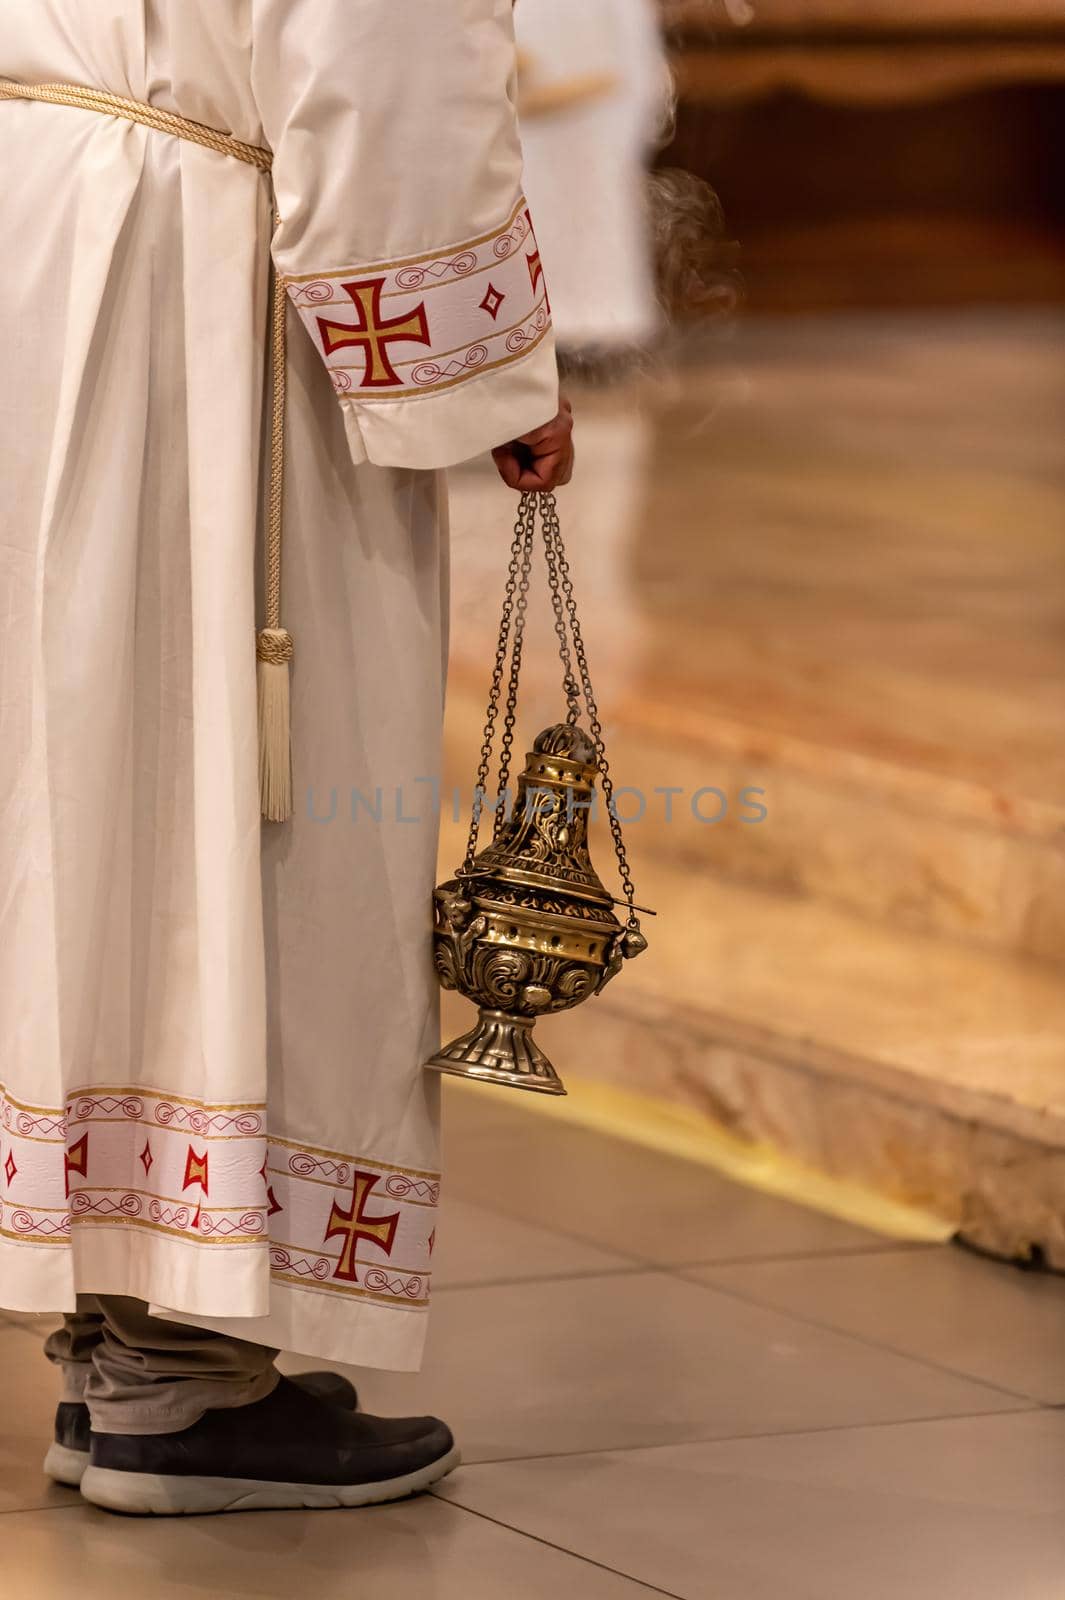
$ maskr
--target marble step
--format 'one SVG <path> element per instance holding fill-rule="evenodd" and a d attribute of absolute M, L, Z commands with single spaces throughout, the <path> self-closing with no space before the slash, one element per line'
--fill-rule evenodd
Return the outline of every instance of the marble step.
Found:
<path fill-rule="evenodd" d="M 945 1218 L 974 1244 L 1010 1258 L 1038 1256 L 1065 1270 L 1065 989 L 1047 967 L 872 923 L 823 902 L 694 874 L 679 865 L 656 863 L 646 872 L 643 891 L 669 914 L 646 924 L 651 948 L 584 1009 L 538 1024 L 540 1041 L 564 1076 L 589 1078 L 698 1111 L 733 1135 L 772 1146 L 816 1169 Z M 468 1024 L 470 1008 L 450 996 L 445 1019 L 453 1031 Z M 454 835 L 445 840 L 445 860 L 458 843 Z"/>
<path fill-rule="evenodd" d="M 767 889 L 811 895 L 907 931 L 934 934 L 1009 954 L 1065 963 L 1065 814 L 1054 805 L 1013 800 L 980 784 L 742 723 L 698 706 L 642 703 L 632 697 L 612 705 L 608 731 L 611 762 L 616 781 L 633 791 L 618 802 L 636 855 L 712 872 Z M 470 769 L 476 753 L 473 730 L 483 716 L 484 666 L 453 661 L 447 763 L 453 782 Z M 544 685 L 528 694 L 520 731 L 529 735 L 560 714 L 556 694 Z"/>

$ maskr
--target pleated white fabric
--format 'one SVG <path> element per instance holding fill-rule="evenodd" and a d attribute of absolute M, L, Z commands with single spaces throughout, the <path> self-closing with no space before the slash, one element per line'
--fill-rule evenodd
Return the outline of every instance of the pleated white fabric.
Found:
<path fill-rule="evenodd" d="M 164 134 L 76 108 L 0 102 L 0 370 L 0 1101 L 0 1306 L 69 1310 L 78 1291 L 135 1295 L 169 1314 L 326 1358 L 401 1369 L 418 1365 L 424 1335 L 439 1182 L 437 1098 L 420 1065 L 437 1037 L 427 913 L 437 842 L 430 778 L 437 772 L 446 628 L 446 488 L 439 469 L 546 421 L 558 400 L 549 319 L 514 127 L 510 0 L 440 0 L 429 25 L 417 0 L 25 0 L 0 10 L 0 77 L 85 84 L 158 105 L 273 150 L 282 226 L 274 233 L 269 181 L 249 166 Z M 293 635 L 294 821 L 278 828 L 258 820 L 254 633 L 268 263 L 271 238 L 292 293 L 283 618 Z"/>

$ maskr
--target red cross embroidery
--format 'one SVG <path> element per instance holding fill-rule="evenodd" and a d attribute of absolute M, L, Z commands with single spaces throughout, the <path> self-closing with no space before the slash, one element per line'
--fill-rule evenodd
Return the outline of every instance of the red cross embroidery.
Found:
<path fill-rule="evenodd" d="M 344 1242 L 333 1277 L 351 1282 L 356 1280 L 356 1247 L 361 1238 L 379 1245 L 386 1255 L 390 1255 L 399 1221 L 399 1213 L 376 1218 L 367 1217 L 365 1210 L 366 1202 L 379 1180 L 378 1176 L 356 1171 L 353 1176 L 352 1201 L 350 1209 L 345 1210 L 334 1201 L 324 1239 L 340 1236 Z"/>
<path fill-rule="evenodd" d="M 72 1173 L 83 1177 L 87 1175 L 87 1156 L 89 1135 L 85 1134 L 80 1140 L 71 1145 L 64 1158 L 64 1169 L 65 1193 L 69 1198 L 70 1190 L 70 1178 Z"/>
<path fill-rule="evenodd" d="M 205 1194 L 209 1192 L 208 1183 L 208 1153 L 205 1149 L 202 1155 L 197 1153 L 191 1144 L 188 1150 L 182 1190 L 187 1189 L 194 1184 L 198 1184 Z"/>
<path fill-rule="evenodd" d="M 425 302 L 410 314 L 389 320 L 382 315 L 382 293 L 386 279 L 382 278 L 342 284 L 358 310 L 360 320 L 353 326 L 334 322 L 322 317 L 316 318 L 327 357 L 344 348 L 355 347 L 364 351 L 366 363 L 360 388 L 394 387 L 402 384 L 402 379 L 393 366 L 388 349 L 389 344 L 404 342 L 431 345 Z"/>
<path fill-rule="evenodd" d="M 533 247 L 531 252 L 525 256 L 534 295 L 544 280 L 544 272 L 541 254 L 536 239 L 532 222 L 531 211 L 526 210 L 525 219 L 528 230 L 528 238 L 531 242 Z M 549 298 L 545 294 L 545 299 L 550 308 Z"/>

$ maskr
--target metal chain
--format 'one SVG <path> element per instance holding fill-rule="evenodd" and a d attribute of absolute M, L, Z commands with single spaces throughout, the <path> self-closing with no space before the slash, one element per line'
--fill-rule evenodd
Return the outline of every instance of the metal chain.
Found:
<path fill-rule="evenodd" d="M 581 683 L 589 717 L 589 726 L 596 752 L 600 779 L 626 901 L 629 909 L 628 927 L 639 932 L 640 925 L 634 904 L 635 895 L 620 823 L 613 800 L 613 785 L 606 754 L 602 727 L 592 687 L 585 648 L 578 618 L 571 574 L 562 536 L 555 497 L 550 491 L 539 494 L 545 549 L 548 553 L 549 573 L 554 565 L 559 575 L 570 632 L 581 678 Z"/>
<path fill-rule="evenodd" d="M 523 552 L 530 540 L 534 514 L 533 509 L 526 506 L 524 496 L 520 506 L 512 541 L 488 705 L 475 787 L 472 813 L 463 872 L 472 871 L 476 854 L 483 798 L 486 793 L 507 650 Z"/>
<path fill-rule="evenodd" d="M 524 634 L 538 508 L 541 518 L 546 562 L 570 725 L 579 721 L 581 694 L 585 701 L 601 785 L 629 916 L 628 929 L 638 932 L 641 928 L 634 904 L 635 892 L 613 794 L 613 785 L 577 611 L 573 583 L 553 493 L 524 493 L 520 502 L 512 542 L 466 853 L 461 873 L 474 871 L 482 806 L 487 787 L 508 653 L 510 658 L 501 749 L 494 834 L 497 838 L 505 822 L 503 803 L 511 765 Z M 578 682 L 573 669 L 573 655 L 581 678 Z"/>
<path fill-rule="evenodd" d="M 502 735 L 493 834 L 494 839 L 498 839 L 507 820 L 505 802 L 510 773 L 516 717 L 516 709 L 535 536 L 535 505 L 519 508 L 519 526 L 523 525 L 521 511 L 525 510 L 524 535 L 516 603 L 514 610 L 510 669 L 505 709 L 504 730 Z"/>
<path fill-rule="evenodd" d="M 568 705 L 567 723 L 574 725 L 578 722 L 580 713 L 580 686 L 574 676 L 563 597 L 561 592 L 559 571 L 553 542 L 546 534 L 546 521 L 544 542 L 549 584 L 554 615 L 554 627 L 559 643 L 559 650 L 563 668 L 563 689 Z"/>

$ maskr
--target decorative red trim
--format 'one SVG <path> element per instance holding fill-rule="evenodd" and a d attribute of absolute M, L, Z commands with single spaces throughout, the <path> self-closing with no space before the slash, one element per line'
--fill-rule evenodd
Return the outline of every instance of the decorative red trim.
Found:
<path fill-rule="evenodd" d="M 527 203 L 522 199 L 501 226 L 482 238 L 403 261 L 324 272 L 288 281 L 290 294 L 329 369 L 338 395 L 363 402 L 419 397 L 445 390 L 525 357 L 550 329 L 550 313 L 543 268 Z M 538 318 L 536 340 L 512 338 Z M 352 302 L 357 310 L 356 322 L 349 321 Z"/>
<path fill-rule="evenodd" d="M 213 1106 L 142 1088 L 80 1091 L 63 1108 L 27 1107 L 9 1098 L 0 1086 L 0 1239 L 40 1246 L 69 1247 L 72 1230 L 105 1226 L 143 1229 L 198 1247 L 267 1247 L 276 1281 L 416 1309 L 427 1303 L 439 1191 L 439 1174 L 300 1144 L 287 1139 L 268 1140 L 262 1104 Z"/>

